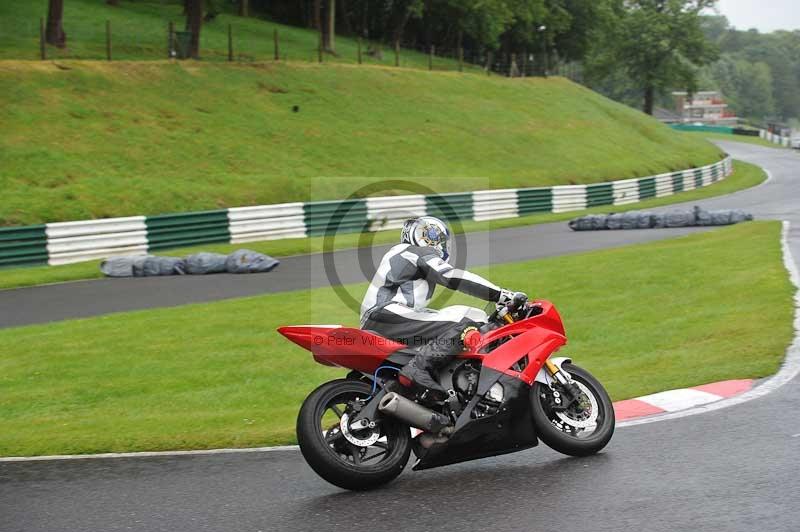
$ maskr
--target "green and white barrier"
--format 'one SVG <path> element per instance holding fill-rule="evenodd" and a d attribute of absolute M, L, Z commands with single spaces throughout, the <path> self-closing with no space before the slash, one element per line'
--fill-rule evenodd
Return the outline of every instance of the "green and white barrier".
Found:
<path fill-rule="evenodd" d="M 34 226 L 0 228 L 0 266 L 44 264 L 57 265 L 126 254 L 212 243 L 243 243 L 252 241 L 317 236 L 329 233 L 362 232 L 398 228 L 406 218 L 428 214 L 453 221 L 486 220 L 517 217 L 537 213 L 560 213 L 607 205 L 624 205 L 655 197 L 661 197 L 710 185 L 730 175 L 732 168 L 732 158 L 728 157 L 717 163 L 699 168 L 648 177 L 585 185 L 492 190 L 434 195 L 410 195 L 304 203 L 300 202 L 196 212 L 54 223 Z"/>
<path fill-rule="evenodd" d="M 785 137 L 762 129 L 759 136 L 763 139 L 767 141 L 787 148 L 791 147 L 791 137 Z"/>

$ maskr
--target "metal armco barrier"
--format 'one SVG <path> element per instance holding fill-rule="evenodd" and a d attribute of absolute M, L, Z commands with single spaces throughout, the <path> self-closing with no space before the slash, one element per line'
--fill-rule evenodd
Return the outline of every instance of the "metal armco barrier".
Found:
<path fill-rule="evenodd" d="M 0 228 L 0 265 L 18 265 L 47 263 L 48 257 L 46 228 L 44 224 L 35 226 Z"/>
<path fill-rule="evenodd" d="M 149 248 L 154 250 L 219 242 L 230 242 L 228 210 L 216 210 L 191 213 L 170 214 L 147 217 L 145 221 L 147 228 L 147 236 Z"/>
<path fill-rule="evenodd" d="M 759 137 L 770 142 L 787 148 L 791 147 L 791 137 L 784 137 L 762 129 L 759 133 Z"/>
<path fill-rule="evenodd" d="M 286 238 L 301 238 L 307 236 L 303 203 L 293 203 L 261 206 L 232 208 L 228 210 L 229 228 L 231 240 L 234 244 L 253 241 Z"/>
<path fill-rule="evenodd" d="M 51 223 L 46 225 L 48 261 L 51 265 L 63 264 L 98 258 L 102 258 L 113 255 L 142 253 L 148 251 L 148 231 L 144 216 L 83 221 Z"/>
<path fill-rule="evenodd" d="M 537 213 L 559 213 L 606 205 L 624 205 L 655 197 L 661 197 L 706 186 L 725 178 L 732 172 L 732 159 L 727 157 L 712 165 L 654 176 L 594 184 L 515 189 L 505 189 L 434 195 L 411 195 L 303 203 L 298 202 L 197 212 L 53 223 L 35 226 L 0 228 L 0 266 L 47 264 L 56 265 L 126 254 L 144 253 L 148 251 L 220 242 L 241 243 L 253 241 L 372 231 L 398 228 L 406 218 L 429 214 L 452 222 L 477 221 L 517 217 Z"/>

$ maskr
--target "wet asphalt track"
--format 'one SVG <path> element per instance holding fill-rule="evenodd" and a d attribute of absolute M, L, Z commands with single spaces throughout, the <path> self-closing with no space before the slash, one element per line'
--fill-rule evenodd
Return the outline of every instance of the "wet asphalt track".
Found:
<path fill-rule="evenodd" d="M 416 473 L 407 472 L 387 488 L 369 493 L 346 493 L 319 480 L 294 451 L 205 456 L 0 463 L 0 531 L 246 531 L 269 530 L 404 530 L 581 531 L 795 531 L 800 530 L 800 417 L 796 413 L 800 398 L 800 378 L 765 397 L 715 412 L 619 429 L 608 448 L 599 455 L 584 459 L 565 458 L 543 447 L 511 455 Z M 759 216 L 792 220 L 790 243 L 796 259 L 800 257 L 800 154 L 734 143 L 724 145 L 735 157 L 759 163 L 773 173 L 774 180 L 762 187 L 699 203 L 708 207 L 747 207 Z"/>
<path fill-rule="evenodd" d="M 187 276 L 90 280 L 0 291 L 0 328 L 10 327 L 148 308 L 165 307 L 271 293 L 360 282 L 370 279 L 374 273 L 374 266 L 390 246 L 378 246 L 359 250 L 349 249 L 333 253 L 333 262 L 340 282 L 334 283 L 326 272 L 322 254 L 304 255 L 283 258 L 280 266 L 270 273 L 255 275 L 219 274 L 211 276 Z M 570 231 L 564 222 L 488 232 L 468 234 L 466 265 L 473 267 L 579 252 L 667 238 L 704 230 L 704 228 L 680 228 L 676 229 L 602 232 L 591 235 Z M 366 262 L 362 269 L 359 259 L 360 255 Z"/>

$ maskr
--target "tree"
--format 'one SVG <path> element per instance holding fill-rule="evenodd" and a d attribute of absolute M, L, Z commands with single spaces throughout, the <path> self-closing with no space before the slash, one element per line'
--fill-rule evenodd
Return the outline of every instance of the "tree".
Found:
<path fill-rule="evenodd" d="M 402 40 L 407 24 L 411 18 L 418 18 L 422 16 L 426 3 L 421 0 L 403 0 L 395 2 L 396 6 L 394 6 L 397 12 L 392 18 L 396 20 L 393 25 L 391 37 L 393 45 L 399 46 Z"/>
<path fill-rule="evenodd" d="M 714 81 L 738 116 L 760 120 L 775 113 L 775 106 L 773 96 L 773 86 L 771 73 L 768 65 L 760 62 L 753 63 L 744 59 L 736 59 L 731 56 L 724 56 L 710 67 L 709 72 Z"/>
<path fill-rule="evenodd" d="M 327 24 L 325 35 L 325 49 L 330 52 L 335 54 L 335 33 L 336 7 L 336 0 L 328 0 L 326 12 Z"/>
<path fill-rule="evenodd" d="M 467 57 L 484 58 L 487 51 L 499 50 L 506 55 L 543 50 L 560 59 L 577 60 L 582 58 L 592 41 L 591 37 L 603 11 L 609 3 L 622 0 L 304 0 L 249 0 L 250 7 L 277 22 L 311 27 L 319 31 L 323 46 L 327 51 L 335 52 L 335 39 L 337 24 L 340 33 L 359 36 L 375 41 L 393 44 L 403 42 L 415 46 L 423 45 L 452 53 L 463 47 Z M 236 0 L 241 8 L 243 0 Z"/>
<path fill-rule="evenodd" d="M 186 10 L 186 30 L 191 32 L 190 48 L 189 53 L 190 57 L 195 59 L 199 58 L 199 50 L 200 36 L 203 20 L 203 0 L 186 0 L 185 6 Z"/>
<path fill-rule="evenodd" d="M 250 16 L 249 15 L 249 0 L 239 0 L 239 16 L 246 17 Z"/>
<path fill-rule="evenodd" d="M 690 92 L 696 91 L 698 67 L 710 63 L 718 57 L 716 47 L 708 41 L 702 31 L 700 12 L 715 5 L 715 0 L 619 0 L 614 7 L 617 15 L 615 22 L 607 24 L 599 35 L 600 45 L 596 48 L 590 61 L 589 69 L 593 76 L 605 77 L 616 68 L 621 67 L 641 91 L 644 112 L 652 115 L 657 93 L 680 86 Z"/>
<path fill-rule="evenodd" d="M 322 31 L 321 12 L 322 4 L 322 0 L 314 0 L 312 9 L 313 13 L 312 18 L 312 27 L 318 31 Z"/>
<path fill-rule="evenodd" d="M 63 28 L 63 0 L 49 0 L 47 22 L 45 35 L 47 43 L 63 49 L 66 45 L 66 34 Z"/>
<path fill-rule="evenodd" d="M 800 31 L 789 32 L 785 31 L 763 34 L 754 29 L 742 31 L 726 26 L 720 35 L 720 23 L 709 17 L 703 24 L 706 34 L 718 42 L 722 55 L 720 60 L 709 69 L 709 74 L 725 92 L 738 114 L 759 120 L 774 118 L 789 120 L 793 117 L 800 117 L 800 93 L 797 89 L 800 84 Z"/>

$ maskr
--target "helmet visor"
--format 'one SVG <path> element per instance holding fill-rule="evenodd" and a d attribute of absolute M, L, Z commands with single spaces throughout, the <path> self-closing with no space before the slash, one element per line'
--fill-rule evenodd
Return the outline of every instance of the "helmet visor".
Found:
<path fill-rule="evenodd" d="M 427 224 L 422 229 L 421 241 L 428 245 L 437 249 L 442 253 L 442 259 L 447 260 L 449 256 L 448 241 L 448 236 L 447 232 L 435 224 Z"/>

